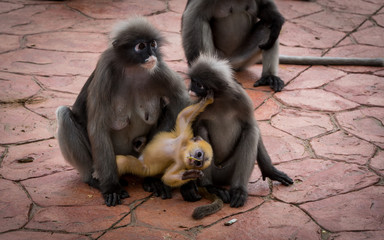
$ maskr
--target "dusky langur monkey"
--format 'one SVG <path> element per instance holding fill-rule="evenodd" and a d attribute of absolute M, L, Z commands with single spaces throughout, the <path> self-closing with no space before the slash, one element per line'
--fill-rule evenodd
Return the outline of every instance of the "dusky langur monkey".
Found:
<path fill-rule="evenodd" d="M 173 127 L 178 113 L 189 104 L 189 97 L 183 79 L 170 69 L 162 59 L 162 55 L 159 49 L 165 41 L 159 31 L 143 18 L 137 17 L 121 23 L 111 35 L 111 45 L 100 57 L 95 69 L 83 87 L 71 109 L 62 105 L 56 110 L 58 125 L 58 139 L 61 151 L 65 159 L 79 171 L 83 181 L 94 187 L 99 188 L 107 206 L 113 206 L 121 203 L 122 199 L 130 196 L 124 189 L 119 182 L 115 155 L 122 155 L 135 154 L 133 142 L 142 136 L 149 140 L 158 131 L 168 131 Z"/>
<path fill-rule="evenodd" d="M 202 53 L 206 53 L 215 54 L 222 58 L 228 59 L 233 69 L 240 70 L 249 66 L 262 60 L 262 72 L 261 77 L 253 86 L 268 85 L 275 91 L 281 91 L 284 86 L 284 82 L 278 77 L 278 63 L 291 64 L 320 65 L 351 65 L 384 66 L 384 58 L 346 58 L 324 57 L 315 57 L 279 56 L 279 42 L 278 38 L 283 24 L 285 20 L 278 10 L 273 0 L 188 0 L 187 4 L 182 17 L 182 40 L 183 46 L 188 63 L 190 64 Z"/>
<path fill-rule="evenodd" d="M 210 144 L 198 136 L 194 137 L 192 129 L 192 123 L 198 115 L 210 104 L 214 101 L 212 94 L 209 94 L 199 102 L 184 109 L 178 114 L 174 130 L 167 132 L 161 132 L 157 133 L 144 149 L 141 155 L 137 158 L 131 155 L 117 155 L 116 159 L 119 176 L 128 173 L 144 177 L 154 176 L 162 174 L 162 181 L 170 187 L 178 187 L 191 180 L 196 179 L 202 176 L 202 170 L 207 168 L 211 163 L 213 153 Z"/>
<path fill-rule="evenodd" d="M 212 164 L 204 171 L 204 176 L 198 180 L 200 185 L 207 188 L 208 192 L 213 193 L 220 197 L 226 203 L 230 203 L 230 207 L 238 207 L 243 206 L 248 196 L 247 189 L 247 185 L 255 164 L 256 159 L 261 172 L 263 179 L 268 178 L 278 181 L 285 185 L 293 184 L 292 179 L 285 174 L 274 167 L 268 154 L 264 146 L 261 136 L 254 114 L 252 101 L 239 83 L 233 78 L 231 69 L 229 63 L 225 60 L 221 60 L 217 57 L 209 56 L 203 54 L 192 63 L 189 71 L 190 83 L 190 96 L 195 96 L 199 99 L 205 97 L 208 91 L 213 91 L 216 100 L 204 110 L 197 118 L 193 126 L 194 134 L 200 136 L 212 145 L 214 156 Z M 181 187 L 181 192 L 185 200 L 190 201 L 197 201 L 202 197 L 197 193 L 195 183 L 192 181 Z M 221 187 L 229 185 L 229 191 Z"/>
<path fill-rule="evenodd" d="M 182 40 L 183 46 L 188 63 L 190 64 L 202 53 L 211 54 L 215 54 L 222 58 L 228 59 L 233 69 L 240 70 L 259 61 L 262 54 L 263 64 L 262 75 L 260 79 L 255 82 L 255 86 L 264 85 L 270 85 L 274 91 L 280 91 L 284 87 L 284 83 L 278 76 L 278 70 L 279 58 L 278 47 L 279 43 L 278 38 L 280 31 L 285 20 L 278 10 L 273 0 L 188 0 L 187 4 L 182 16 Z"/>

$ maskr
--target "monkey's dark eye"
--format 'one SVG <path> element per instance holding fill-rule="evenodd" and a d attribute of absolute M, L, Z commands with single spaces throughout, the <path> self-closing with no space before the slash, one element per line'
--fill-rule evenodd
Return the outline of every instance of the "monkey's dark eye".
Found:
<path fill-rule="evenodd" d="M 204 87 L 201 83 L 197 82 L 195 82 L 197 88 L 202 90 L 203 88 L 204 90 Z"/>
<path fill-rule="evenodd" d="M 156 49 L 157 47 L 157 43 L 154 39 L 150 44 L 151 47 Z"/>
<path fill-rule="evenodd" d="M 146 44 L 144 43 L 138 43 L 135 47 L 135 51 L 138 52 L 144 50 L 146 48 Z"/>

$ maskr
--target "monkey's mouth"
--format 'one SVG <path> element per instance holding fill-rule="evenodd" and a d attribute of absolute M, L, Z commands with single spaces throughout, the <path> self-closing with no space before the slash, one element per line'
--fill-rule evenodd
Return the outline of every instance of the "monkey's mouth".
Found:
<path fill-rule="evenodd" d="M 154 56 L 150 56 L 149 58 L 145 60 L 145 63 L 141 64 L 142 67 L 147 69 L 150 70 L 154 69 L 157 65 L 157 58 Z"/>
<path fill-rule="evenodd" d="M 199 168 L 203 167 L 204 163 L 204 160 L 200 160 L 191 156 L 187 158 L 189 159 L 189 164 L 194 167 Z"/>

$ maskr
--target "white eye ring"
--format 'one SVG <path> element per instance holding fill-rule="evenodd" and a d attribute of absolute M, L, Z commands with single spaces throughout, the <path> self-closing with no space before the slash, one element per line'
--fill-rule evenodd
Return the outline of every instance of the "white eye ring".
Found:
<path fill-rule="evenodd" d="M 146 47 L 146 43 L 138 43 L 135 47 L 135 51 L 138 52 L 139 52 L 145 49 Z"/>

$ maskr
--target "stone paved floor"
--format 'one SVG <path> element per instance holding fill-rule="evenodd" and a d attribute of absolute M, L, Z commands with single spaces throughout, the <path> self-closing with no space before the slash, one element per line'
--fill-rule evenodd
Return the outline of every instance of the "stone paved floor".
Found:
<path fill-rule="evenodd" d="M 261 76 L 261 68 L 258 64 L 244 72 L 238 73 L 237 77 L 254 101 L 255 112 L 268 150 L 274 163 L 294 179 L 295 185 L 288 187 L 262 180 L 256 167 L 248 186 L 250 196 L 245 206 L 236 210 L 226 205 L 219 213 L 199 221 L 192 220 L 191 213 L 195 207 L 207 202 L 188 203 L 183 201 L 177 189 L 172 200 L 160 200 L 143 191 L 139 179 L 131 178 L 127 189 L 131 196 L 119 206 L 109 208 L 104 205 L 100 193 L 80 181 L 78 173 L 64 161 L 54 137 L 55 125 L 54 111 L 60 105 L 71 105 L 83 84 L 93 69 L 100 53 L 106 48 L 108 32 L 116 21 L 136 14 L 145 15 L 164 32 L 170 43 L 165 49 L 167 61 L 172 68 L 185 76 L 187 68 L 181 47 L 180 20 L 186 0 L 141 0 L 111 1 L 106 0 L 88 1 L 84 0 L 60 1 L 0 0 L 0 227 L 0 239 L 313 239 L 384 239 L 384 68 L 373 67 L 309 66 L 280 65 L 280 75 L 287 85 L 283 92 L 274 93 L 267 87 L 252 88 L 252 83 Z M 287 20 L 281 35 L 281 54 L 296 55 L 367 57 L 384 57 L 384 4 L 382 0 L 318 0 L 314 2 L 277 0 L 278 7 Z M 234 218 L 239 220 L 231 226 L 224 226 L 224 222 Z"/>

